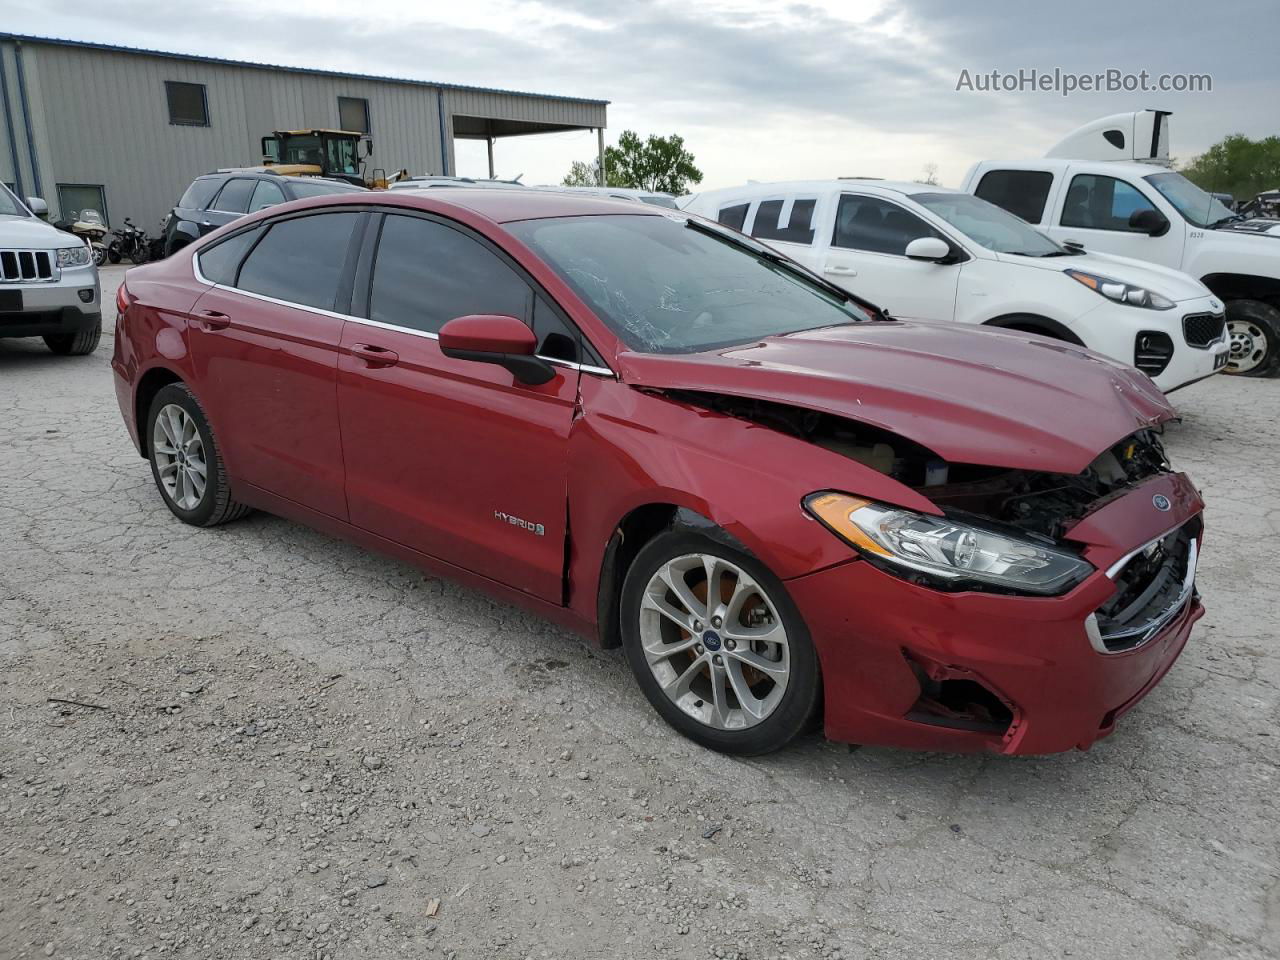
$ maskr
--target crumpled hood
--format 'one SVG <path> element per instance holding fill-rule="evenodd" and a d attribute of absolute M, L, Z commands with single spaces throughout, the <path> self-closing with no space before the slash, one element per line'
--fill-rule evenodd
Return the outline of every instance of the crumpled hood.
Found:
<path fill-rule="evenodd" d="M 677 356 L 622 352 L 617 359 L 622 381 L 635 387 L 697 391 L 768 400 L 829 413 L 886 429 L 921 444 L 951 462 L 1074 474 L 1084 470 L 1100 453 L 1136 431 L 1176 418 L 1175 410 L 1147 376 L 1088 350 L 1029 334 L 918 321 L 882 321 L 805 331 L 714 351 Z"/>
<path fill-rule="evenodd" d="M 1059 272 L 1071 269 L 1106 276 L 1119 281 L 1152 290 L 1177 302 L 1211 296 L 1211 291 L 1198 280 L 1178 270 L 1152 263 L 1091 250 L 1082 254 L 1071 256 L 1039 258 L 1005 254 L 997 255 L 1002 260 Z"/>
<path fill-rule="evenodd" d="M 0 215 L 0 247 L 12 249 L 52 249 L 75 246 L 83 244 L 82 240 L 71 234 L 58 230 L 49 224 L 36 218 L 22 216 Z"/>

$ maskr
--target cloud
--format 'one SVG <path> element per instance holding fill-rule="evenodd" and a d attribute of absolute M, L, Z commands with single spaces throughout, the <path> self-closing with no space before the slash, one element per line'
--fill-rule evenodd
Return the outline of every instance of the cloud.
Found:
<path fill-rule="evenodd" d="M 915 177 L 926 162 L 938 163 L 944 182 L 957 180 L 968 162 L 986 156 L 1038 154 L 1077 124 L 1106 113 L 1156 106 L 1174 110 L 1174 150 L 1185 157 L 1235 130 L 1262 136 L 1276 74 L 1270 58 L 1238 56 L 1235 43 L 1278 18 L 1270 0 L 1250 0 L 1208 9 L 1190 0 L 1123 3 L 1081 0 L 1069 6 L 995 1 L 980 5 L 928 0 L 828 0 L 783 4 L 737 0 L 636 2 L 611 8 L 577 0 L 475 0 L 465 5 L 380 4 L 377 16 L 352 17 L 349 2 L 315 0 L 296 12 L 251 2 L 173 6 L 128 1 L 101 8 L 61 1 L 10 5 L 8 29 L 242 59 L 609 99 L 611 140 L 622 128 L 683 134 L 712 184 L 791 176 L 827 176 L 875 170 L 886 176 Z M 1213 94 L 1156 95 L 956 93 L 959 71 L 1017 70 L 1021 66 L 1084 72 L 1108 68 L 1213 74 Z M 573 159 L 595 154 L 591 135 L 565 135 L 499 144 L 503 173 L 525 169 L 527 181 L 556 179 Z M 483 146 L 459 145 L 460 161 L 483 164 Z"/>

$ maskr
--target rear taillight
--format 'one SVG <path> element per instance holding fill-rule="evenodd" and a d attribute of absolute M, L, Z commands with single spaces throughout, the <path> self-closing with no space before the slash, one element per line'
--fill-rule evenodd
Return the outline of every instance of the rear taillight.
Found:
<path fill-rule="evenodd" d="M 127 309 L 129 305 L 129 297 L 127 288 L 124 282 L 122 281 L 116 293 L 116 305 L 117 315 L 122 315 Z"/>

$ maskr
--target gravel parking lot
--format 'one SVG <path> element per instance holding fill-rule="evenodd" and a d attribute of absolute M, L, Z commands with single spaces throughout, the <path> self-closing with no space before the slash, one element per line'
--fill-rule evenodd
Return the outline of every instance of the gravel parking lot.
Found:
<path fill-rule="evenodd" d="M 54 358 L 38 340 L 0 343 L 0 957 L 505 958 L 544 957 L 1224 958 L 1280 957 L 1280 652 L 1277 648 L 1280 512 L 1280 381 L 1213 380 L 1176 395 L 1186 420 L 1168 431 L 1169 454 L 1204 487 L 1209 531 L 1199 579 L 1209 611 L 1168 679 L 1092 751 L 1045 758 L 961 757 L 831 745 L 815 735 L 787 752 L 746 762 L 706 753 L 659 722 L 615 652 L 598 652 L 549 624 L 418 571 L 264 514 L 209 532 L 181 526 L 164 507 L 123 429 L 110 383 L 110 334 L 90 358 Z M 102 271 L 108 303 L 124 270 Z"/>

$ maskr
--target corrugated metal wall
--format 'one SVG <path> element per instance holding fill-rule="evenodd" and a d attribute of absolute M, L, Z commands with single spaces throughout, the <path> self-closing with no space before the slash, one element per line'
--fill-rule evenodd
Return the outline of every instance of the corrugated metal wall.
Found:
<path fill-rule="evenodd" d="M 403 166 L 415 174 L 443 172 L 439 103 L 444 101 L 447 122 L 452 113 L 586 126 L 604 126 L 604 104 L 547 97 L 466 91 L 367 79 L 350 79 L 136 53 L 6 39 L 0 42 L 9 115 L 14 123 L 22 186 L 26 195 L 36 193 L 18 88 L 17 59 L 21 56 L 42 195 L 57 216 L 57 184 L 102 184 L 110 217 L 117 227 L 127 215 L 151 234 L 193 177 L 216 168 L 260 163 L 260 138 L 275 129 L 339 127 L 338 96 L 366 98 L 375 152 L 368 164 L 391 172 Z M 174 125 L 169 122 L 164 81 L 183 81 L 205 85 L 210 123 L 207 127 Z M 4 117 L 0 112 L 0 179 L 14 183 L 13 156 Z M 452 166 L 452 133 L 447 146 Z"/>

